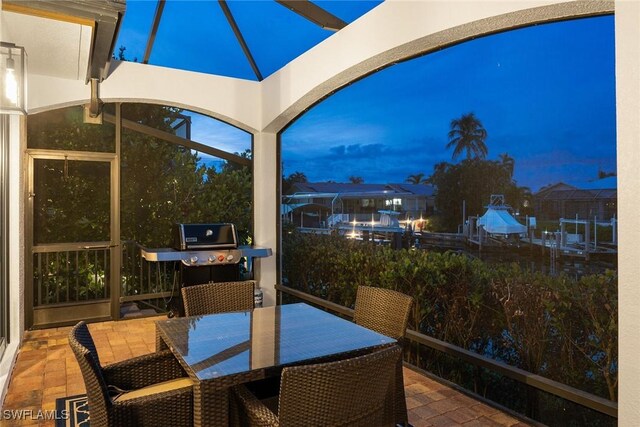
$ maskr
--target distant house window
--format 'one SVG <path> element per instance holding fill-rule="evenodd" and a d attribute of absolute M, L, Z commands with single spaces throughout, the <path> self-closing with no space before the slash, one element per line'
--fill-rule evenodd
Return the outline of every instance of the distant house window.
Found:
<path fill-rule="evenodd" d="M 373 199 L 361 199 L 361 206 L 364 207 L 375 207 L 375 200 Z"/>
<path fill-rule="evenodd" d="M 396 206 L 402 206 L 402 200 L 398 198 L 393 198 L 395 199 L 389 199 L 385 200 L 385 206 L 389 207 Z"/>

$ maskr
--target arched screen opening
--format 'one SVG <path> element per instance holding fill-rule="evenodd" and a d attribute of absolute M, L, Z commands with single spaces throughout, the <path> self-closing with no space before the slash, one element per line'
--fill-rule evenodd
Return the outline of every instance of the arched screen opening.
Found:
<path fill-rule="evenodd" d="M 614 16 L 603 16 L 528 27 L 479 38 L 386 68 L 350 85 L 313 107 L 282 133 L 282 281 L 290 286 L 351 307 L 357 285 L 385 286 L 413 295 L 419 307 L 409 320 L 415 330 L 610 400 L 617 400 L 617 352 L 606 349 L 617 348 L 617 211 Z M 498 376 L 481 378 L 465 375 L 465 364 L 453 368 L 450 361 L 418 355 L 420 348 L 410 357 L 422 367 L 438 372 L 451 371 L 450 379 L 474 390 L 485 390 L 485 396 L 546 423 L 564 423 L 556 417 L 560 406 L 574 417 L 582 410 L 556 398 L 519 398 L 528 393 Z M 614 419 L 584 411 L 578 416 L 601 417 L 604 424 L 616 424 Z"/>

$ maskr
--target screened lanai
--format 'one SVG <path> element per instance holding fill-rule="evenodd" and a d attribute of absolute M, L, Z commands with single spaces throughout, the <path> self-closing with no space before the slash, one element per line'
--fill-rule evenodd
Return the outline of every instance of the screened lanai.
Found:
<path fill-rule="evenodd" d="M 260 81 L 305 51 L 348 24 L 327 9 L 310 2 L 151 2 L 111 2 L 58 3 L 54 2 L 5 2 L 7 31 L 31 52 L 30 70 L 51 72 L 50 55 L 73 57 L 77 65 L 52 72 L 63 78 L 67 72 L 89 81 L 91 101 L 80 106 L 51 110 L 34 115 L 27 127 L 28 181 L 33 208 L 27 215 L 34 232 L 27 235 L 29 258 L 25 271 L 35 281 L 26 290 L 26 323 L 30 326 L 52 325 L 82 318 L 119 318 L 142 309 L 143 313 L 165 308 L 175 283 L 175 263 L 149 264 L 134 254 L 142 247 L 168 247 L 169 222 L 236 222 L 244 244 L 252 241 L 250 172 L 238 180 L 232 169 L 251 171 L 252 138 L 245 123 L 234 127 L 191 110 L 175 110 L 169 105 L 153 107 L 140 103 L 105 103 L 98 90 L 114 61 L 169 68 Z M 161 170 L 166 179 L 180 184 L 155 182 L 160 193 L 174 190 L 173 205 L 163 207 L 144 195 L 127 208 L 125 200 L 135 200 Z M 327 5 L 351 22 L 378 4 L 374 2 L 335 2 Z M 225 198 L 214 189 L 223 185 L 232 186 L 240 197 L 228 202 L 233 206 L 217 213 L 198 205 L 210 198 Z M 38 37 L 53 31 L 64 37 L 64 43 L 44 47 Z M 185 183 L 174 164 L 182 165 L 182 173 L 188 173 L 188 162 L 197 182 Z M 92 189 L 85 195 L 70 183 L 75 178 Z M 140 137 L 157 150 L 134 147 Z M 185 153 L 183 158 L 170 159 L 166 149 Z M 140 230 L 146 226 L 165 230 L 158 235 Z M 79 206 L 95 205 L 95 212 L 80 212 Z M 42 19 L 50 14 L 62 17 L 58 20 Z M 56 194 L 52 188 L 64 188 L 69 192 Z M 94 277 L 88 281 L 82 277 L 84 270 Z M 99 182 L 110 182 L 95 192 Z M 42 28 L 42 34 L 35 34 L 31 28 Z M 69 140 L 75 126 L 78 133 Z M 74 304 L 74 311 L 63 305 Z M 147 171 L 146 179 L 138 171 Z M 118 283 L 128 283 L 122 290 Z M 55 136 L 49 136 L 55 126 Z"/>
<path fill-rule="evenodd" d="M 618 156 L 619 282 L 619 365 L 618 402 L 610 404 L 515 371 L 505 374 L 574 402 L 608 414 L 620 425 L 637 425 L 639 371 L 633 360 L 640 344 L 636 332 L 640 317 L 636 242 L 640 237 L 634 188 L 640 181 L 635 150 L 640 133 L 637 113 L 639 106 L 638 68 L 640 3 L 636 1 L 605 2 L 505 1 L 233 1 L 0 1 L 3 73 L 12 46 L 24 48 L 26 61 L 20 105 L 12 111 L 2 108 L 2 261 L 0 293 L 0 384 L 4 400 L 25 338 L 32 342 L 31 327 L 61 326 L 83 318 L 114 321 L 125 317 L 123 305 L 145 301 L 138 309 L 152 309 L 155 314 L 171 291 L 171 275 L 160 269 L 137 273 L 140 284 L 126 289 L 127 262 L 140 272 L 140 262 L 127 257 L 127 252 L 139 253 L 140 246 L 166 247 L 166 235 L 153 235 L 157 227 L 166 232 L 172 222 L 239 222 L 239 233 L 248 245 L 272 249 L 273 256 L 255 258 L 250 269 L 268 307 L 292 297 L 282 283 L 281 179 L 283 174 L 280 135 L 309 109 L 352 83 L 391 65 L 491 34 L 544 23 L 615 14 L 616 128 Z M 196 211 L 194 199 L 161 209 L 162 217 L 141 210 L 157 200 L 153 188 L 169 195 L 168 182 L 180 173 L 194 180 L 173 195 L 199 195 L 209 211 Z M 41 279 L 68 264 L 81 271 L 83 251 L 96 257 L 84 264 L 102 267 L 84 273 L 95 287 L 75 288 L 64 275 L 46 285 Z M 466 352 L 410 334 L 417 342 L 461 360 L 470 357 Z M 139 288 L 147 278 L 165 275 L 161 287 Z M 95 300 L 65 318 L 71 308 L 89 294 Z M 222 203 L 222 188 L 231 188 L 234 203 Z M 70 209 L 46 202 L 56 199 L 76 202 Z M 83 247 L 77 256 L 61 245 L 70 243 Z M 38 305 L 54 305 L 49 315 L 39 314 Z M 57 144 L 75 133 L 73 145 Z M 83 183 L 76 192 L 68 184 L 74 180 Z"/>

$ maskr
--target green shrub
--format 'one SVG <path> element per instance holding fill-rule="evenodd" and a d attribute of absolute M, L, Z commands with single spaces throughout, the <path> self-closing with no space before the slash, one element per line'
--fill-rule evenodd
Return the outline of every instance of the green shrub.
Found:
<path fill-rule="evenodd" d="M 439 339 L 601 396 L 616 400 L 617 377 L 617 274 L 612 271 L 575 280 L 565 275 L 551 276 L 527 270 L 515 264 L 491 266 L 460 253 L 451 251 L 443 253 L 421 250 L 397 250 L 334 236 L 302 234 L 291 228 L 283 233 L 283 280 L 286 285 L 348 307 L 353 307 L 357 286 L 362 285 L 394 289 L 414 297 L 416 303 L 410 317 L 410 328 Z M 418 354 L 412 354 L 413 360 L 422 360 Z"/>

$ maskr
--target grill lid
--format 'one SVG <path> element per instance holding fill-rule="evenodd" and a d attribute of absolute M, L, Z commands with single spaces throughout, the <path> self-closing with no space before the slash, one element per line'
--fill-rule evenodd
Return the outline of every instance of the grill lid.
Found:
<path fill-rule="evenodd" d="M 174 248 L 178 250 L 207 249 L 234 249 L 238 247 L 238 239 L 236 230 L 234 224 L 226 223 L 219 223 L 215 224 L 174 224 L 173 232 Z"/>

